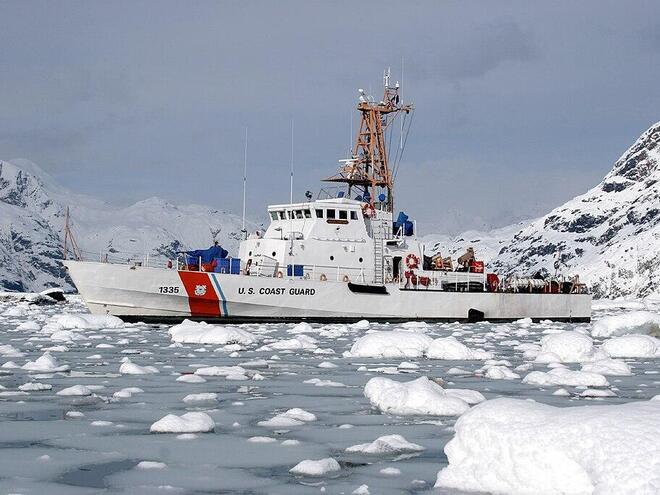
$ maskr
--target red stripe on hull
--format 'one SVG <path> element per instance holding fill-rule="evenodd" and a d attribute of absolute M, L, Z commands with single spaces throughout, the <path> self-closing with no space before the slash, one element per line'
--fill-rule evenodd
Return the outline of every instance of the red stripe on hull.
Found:
<path fill-rule="evenodd" d="M 220 302 L 212 283 L 208 274 L 203 272 L 199 272 L 179 271 L 178 273 L 187 293 L 189 302 L 190 310 L 192 316 L 207 316 L 218 317 L 222 316 L 220 308 Z"/>

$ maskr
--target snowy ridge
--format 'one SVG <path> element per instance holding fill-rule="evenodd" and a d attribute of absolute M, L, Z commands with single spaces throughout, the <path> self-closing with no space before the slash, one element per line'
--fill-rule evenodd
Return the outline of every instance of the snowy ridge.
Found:
<path fill-rule="evenodd" d="M 660 121 L 652 126 L 617 160 L 612 169 L 596 187 L 560 206 L 541 218 L 484 233 L 469 231 L 455 237 L 443 236 L 427 236 L 425 240 L 428 250 L 454 257 L 463 253 L 466 247 L 474 246 L 478 258 L 487 261 L 490 269 L 506 275 L 530 276 L 539 271 L 552 275 L 556 262 L 560 272 L 569 275 L 578 274 L 591 288 L 596 297 L 647 296 L 660 293 L 660 154 Z"/>
<path fill-rule="evenodd" d="M 660 272 L 657 268 L 660 260 L 660 122 L 650 127 L 617 161 L 612 169 L 598 185 L 583 195 L 575 198 L 535 221 L 515 235 L 501 250 L 494 265 L 498 270 L 530 273 L 545 269 L 552 271 L 555 261 L 559 260 L 563 271 L 579 274 L 584 281 L 590 284 L 596 296 L 611 297 L 630 295 L 641 297 L 660 292 Z"/>
<path fill-rule="evenodd" d="M 227 212 L 199 205 L 176 205 L 155 197 L 144 200 L 127 207 L 117 207 L 87 196 L 76 194 L 57 184 L 54 179 L 32 162 L 20 159 L 0 162 L 0 287 L 11 290 L 38 291 L 51 286 L 62 286 L 69 290 L 73 288 L 59 261 L 62 257 L 62 231 L 66 206 L 70 207 L 71 223 L 79 246 L 89 259 L 98 259 L 100 251 L 109 252 L 117 258 L 141 258 L 147 253 L 151 256 L 171 257 L 175 251 L 188 248 L 208 247 L 215 238 L 232 253 L 237 251 L 240 236 L 241 218 Z"/>

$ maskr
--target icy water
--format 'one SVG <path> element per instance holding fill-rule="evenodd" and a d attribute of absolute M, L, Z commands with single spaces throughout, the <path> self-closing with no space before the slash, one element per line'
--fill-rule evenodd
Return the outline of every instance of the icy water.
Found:
<path fill-rule="evenodd" d="M 438 470 L 448 463 L 442 449 L 452 437 L 456 417 L 401 417 L 378 412 L 363 395 L 365 383 L 375 375 L 406 381 L 422 376 L 444 379 L 446 388 L 476 389 L 489 399 L 503 396 L 525 398 L 560 406 L 647 400 L 660 393 L 657 359 L 626 359 L 633 376 L 608 376 L 613 397 L 591 399 L 578 397 L 580 388 L 564 387 L 570 396 L 551 395 L 561 387 L 538 387 L 515 380 L 487 380 L 480 371 L 485 361 L 452 361 L 417 358 L 404 360 L 420 366 L 416 369 L 397 368 L 404 359 L 352 358 L 342 356 L 367 329 L 341 325 L 316 325 L 306 334 L 318 341 L 307 349 L 258 349 L 267 344 L 294 338 L 293 325 L 240 325 L 261 340 L 257 344 L 240 346 L 173 344 L 165 326 L 135 324 L 119 329 L 74 329 L 73 333 L 48 335 L 40 329 L 53 314 L 85 312 L 77 299 L 68 303 L 42 307 L 0 302 L 0 350 L 0 365 L 0 493 L 237 493 L 254 494 L 351 493 L 364 484 L 372 494 L 405 493 L 457 493 L 433 488 Z M 494 352 L 496 360 L 506 360 L 521 377 L 534 370 L 548 371 L 547 365 L 530 363 L 515 346 L 538 342 L 545 334 L 577 327 L 571 323 L 436 324 L 406 330 L 434 337 L 454 335 L 467 346 Z M 215 431 L 188 435 L 150 433 L 150 426 L 168 413 L 179 415 L 191 411 L 204 411 L 215 420 Z M 345 448 L 394 433 L 426 448 L 419 454 L 371 456 L 345 453 Z M 200 367 L 241 365 L 249 371 L 247 380 L 228 379 L 222 376 L 205 376 L 204 383 L 185 383 L 175 379 Z M 318 478 L 293 476 L 288 470 L 304 459 L 336 458 L 342 470 Z M 317 415 L 316 421 L 279 429 L 261 426 L 257 423 L 296 406 Z M 50 373 L 29 372 L 19 367 L 41 356 L 48 347 L 60 365 L 69 365 L 70 371 Z M 119 374 L 123 357 L 140 366 L 154 366 L 159 373 L 140 375 Z M 73 385 L 85 385 L 93 394 L 85 396 L 62 396 L 55 393 Z M 217 393 L 217 401 L 189 403 L 182 401 L 188 394 Z M 28 381 L 52 385 L 51 390 L 18 390 Z M 154 461 L 165 464 L 148 470 L 136 467 L 142 461 Z M 628 310 L 612 308 L 595 311 L 595 318 Z M 401 325 L 371 324 L 370 330 L 393 330 Z M 138 387 L 144 391 L 112 397 L 126 387 Z M 462 374 L 447 374 L 451 368 L 460 368 Z M 336 367 L 318 367 L 323 362 L 333 363 Z M 570 369 L 581 369 L 579 364 L 569 364 Z M 316 377 L 321 382 L 303 383 Z"/>

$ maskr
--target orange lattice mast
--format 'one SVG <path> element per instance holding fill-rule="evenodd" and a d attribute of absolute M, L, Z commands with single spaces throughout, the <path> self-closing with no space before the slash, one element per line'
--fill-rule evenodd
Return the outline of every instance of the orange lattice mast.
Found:
<path fill-rule="evenodd" d="M 384 96 L 380 102 L 376 102 L 361 89 L 357 108 L 360 113 L 360 123 L 352 153 L 352 159 L 342 160 L 343 165 L 337 174 L 324 180 L 330 182 L 347 183 L 349 198 L 353 187 L 360 189 L 363 197 L 372 207 L 389 212 L 393 212 L 394 200 L 393 193 L 394 177 L 388 163 L 388 155 L 385 137 L 387 131 L 399 113 L 409 114 L 413 109 L 413 105 L 405 105 L 400 102 L 400 89 L 398 81 L 394 87 L 390 87 L 390 74 L 388 69 L 384 74 Z M 381 193 L 385 193 L 385 201 L 380 201 Z"/>

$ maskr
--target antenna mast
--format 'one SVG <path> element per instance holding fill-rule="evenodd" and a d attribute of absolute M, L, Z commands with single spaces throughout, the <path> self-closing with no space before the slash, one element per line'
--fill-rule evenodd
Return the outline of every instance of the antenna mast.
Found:
<path fill-rule="evenodd" d="M 390 68 L 383 73 L 384 92 L 383 99 L 378 103 L 362 89 L 358 90 L 360 95 L 357 108 L 360 113 L 360 123 L 350 160 L 342 161 L 343 165 L 337 174 L 324 180 L 330 182 L 344 183 L 348 185 L 348 194 L 350 198 L 352 188 L 358 188 L 362 195 L 363 199 L 377 209 L 392 212 L 394 207 L 394 198 L 393 194 L 394 178 L 388 162 L 385 133 L 398 115 L 411 113 L 414 108 L 412 104 L 404 104 L 400 102 L 400 86 L 398 81 L 394 87 L 390 87 Z M 384 192 L 384 200 L 379 198 Z"/>
<path fill-rule="evenodd" d="M 247 163 L 248 141 L 248 129 L 246 126 L 245 131 L 244 159 L 243 189 L 243 193 L 242 216 L 242 227 L 241 231 L 243 235 L 244 239 L 247 239 L 247 231 L 245 227 L 246 207 L 246 193 L 247 171 Z"/>
<path fill-rule="evenodd" d="M 75 260 L 78 261 L 82 260 L 81 254 L 70 227 L 69 218 L 69 207 L 67 206 L 65 214 L 64 236 L 63 249 L 63 259 L 66 260 L 68 259 L 69 243 L 70 242 L 73 255 Z"/>

